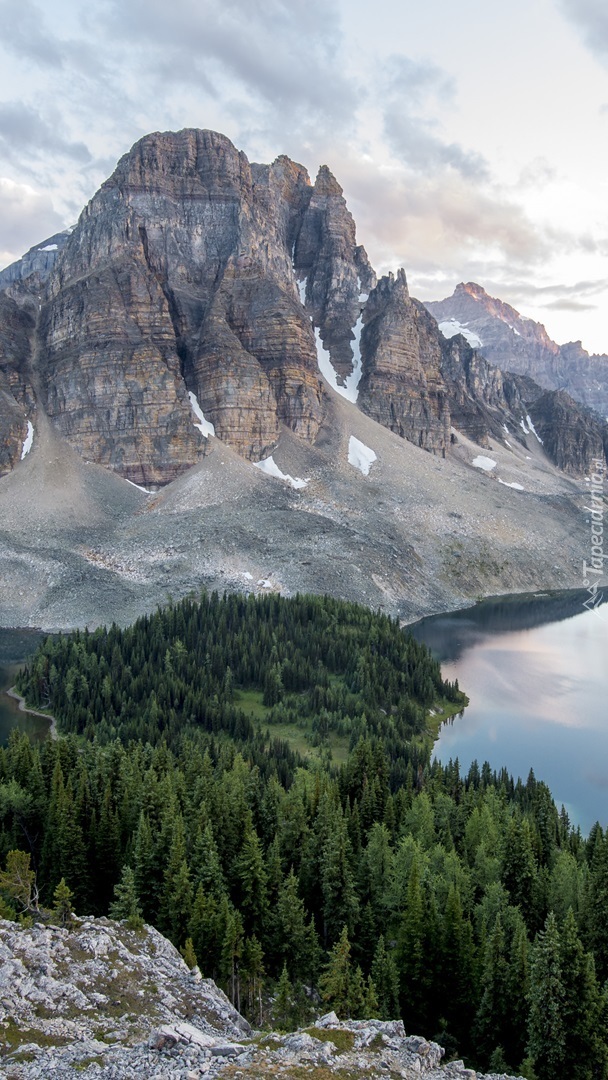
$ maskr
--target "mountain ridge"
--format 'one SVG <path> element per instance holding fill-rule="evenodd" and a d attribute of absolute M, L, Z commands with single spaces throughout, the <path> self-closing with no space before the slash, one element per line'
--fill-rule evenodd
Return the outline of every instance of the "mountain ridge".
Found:
<path fill-rule="evenodd" d="M 480 350 L 488 361 L 507 371 L 532 377 L 544 389 L 565 391 L 573 398 L 606 419 L 608 415 L 608 355 L 589 354 L 579 341 L 559 345 L 551 339 L 543 325 L 521 314 L 509 304 L 489 295 L 483 287 L 473 282 L 460 283 L 456 287 L 452 295 L 440 301 L 429 301 L 424 304 L 437 320 L 443 333 L 448 337 L 462 331 L 472 346 Z"/>

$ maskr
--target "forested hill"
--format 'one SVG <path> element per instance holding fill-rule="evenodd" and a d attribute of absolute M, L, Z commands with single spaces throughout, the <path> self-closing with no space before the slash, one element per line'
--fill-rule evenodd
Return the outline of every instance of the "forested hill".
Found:
<path fill-rule="evenodd" d="M 275 594 L 262 597 L 212 594 L 197 601 L 186 600 L 140 619 L 129 629 L 113 628 L 48 638 L 19 680 L 19 689 L 36 707 L 47 706 L 58 716 L 59 731 L 79 733 L 98 741 L 139 739 L 155 744 L 161 737 L 174 747 L 187 730 L 227 735 L 241 743 L 255 739 L 260 726 L 296 746 L 319 745 L 347 752 L 362 736 L 382 737 L 393 758 L 409 757 L 411 739 L 425 730 L 427 709 L 443 698 L 457 707 L 466 701 L 457 686 L 442 680 L 440 668 L 426 648 L 400 629 L 397 621 L 357 604 L 308 595 L 286 600 Z"/>
<path fill-rule="evenodd" d="M 530 775 L 526 784 L 474 764 L 465 778 L 456 764 L 431 764 L 425 725 L 429 705 L 460 696 L 457 687 L 444 684 L 436 663 L 390 619 L 339 601 L 306 597 L 208 597 L 175 605 L 126 628 L 47 639 L 20 681 L 20 688 L 34 705 L 49 706 L 66 736 L 35 747 L 17 733 L 0 753 L 0 860 L 20 848 L 36 871 L 43 901 L 50 904 L 63 877 L 78 911 L 136 918 L 141 912 L 219 983 L 256 1024 L 265 1016 L 278 1028 L 306 1021 L 314 1006 L 352 1016 L 403 1017 L 407 1031 L 434 1037 L 450 1052 L 493 1072 L 523 1072 L 540 1080 L 606 1080 L 607 1072 L 608 974 L 608 839 L 597 825 L 586 841 L 557 809 L 546 786 Z M 13 915 L 9 871 L 0 876 L 0 915 Z"/>

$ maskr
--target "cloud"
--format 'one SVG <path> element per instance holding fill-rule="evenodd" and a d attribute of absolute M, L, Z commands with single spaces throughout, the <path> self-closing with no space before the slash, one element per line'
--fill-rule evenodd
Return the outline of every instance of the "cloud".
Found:
<path fill-rule="evenodd" d="M 573 300 L 564 299 L 552 301 L 541 305 L 544 309 L 571 312 L 579 312 L 596 310 L 598 305 L 580 302 Z"/>
<path fill-rule="evenodd" d="M 474 152 L 466 151 L 458 143 L 446 143 L 433 134 L 426 122 L 407 115 L 398 106 L 384 112 L 384 132 L 389 145 L 398 158 L 414 170 L 422 172 L 434 171 L 446 167 L 452 168 L 470 180 L 479 180 L 488 179 L 488 168 L 482 156 Z"/>
<path fill-rule="evenodd" d="M 84 142 L 73 142 L 61 136 L 61 125 L 56 117 L 54 124 L 44 119 L 36 109 L 21 102 L 0 102 L 0 146 L 9 158 L 26 153 L 35 157 L 49 154 L 59 154 L 66 157 L 81 165 L 91 161 L 91 155 Z"/>
<path fill-rule="evenodd" d="M 604 0 L 558 0 L 558 6 L 568 19 L 577 26 L 587 47 L 603 63 L 608 66 L 608 8 Z"/>
<path fill-rule="evenodd" d="M 270 115 L 291 116 L 293 121 L 311 113 L 318 118 L 352 117 L 355 88 L 343 73 L 343 64 L 335 62 L 341 39 L 336 4 L 312 0 L 305 6 L 298 0 L 178 0 L 169 5 L 163 0 L 123 0 L 112 5 L 111 22 L 105 26 L 106 32 L 137 44 L 128 54 L 154 79 L 160 56 L 163 83 L 198 85 L 212 97 L 217 95 L 240 102 L 240 112 L 246 114 L 262 106 Z"/>
<path fill-rule="evenodd" d="M 0 19 L 3 27 L 2 44 L 5 48 L 40 65 L 56 69 L 62 66 L 63 60 L 60 48 L 52 35 L 47 33 L 41 11 L 29 0 L 0 0 Z"/>
<path fill-rule="evenodd" d="M 365 161 L 352 157 L 341 162 L 340 179 L 357 224 L 358 237 L 368 248 L 372 260 L 380 270 L 402 264 L 422 274 L 461 275 L 465 264 L 487 266 L 492 262 L 524 269 L 537 265 L 547 257 L 550 246 L 548 240 L 530 221 L 523 210 L 490 185 L 474 186 L 459 172 L 442 169 L 416 174 L 402 166 L 378 170 L 373 160 Z"/>
<path fill-rule="evenodd" d="M 4 266 L 20 257 L 28 249 L 64 227 L 63 219 L 55 210 L 49 196 L 38 192 L 28 186 L 0 177 L 0 235 L 2 239 L 0 249 L 0 264 Z"/>
<path fill-rule="evenodd" d="M 383 65 L 382 80 L 384 92 L 392 97 L 400 98 L 404 108 L 411 109 L 413 105 L 418 107 L 431 98 L 435 98 L 445 103 L 455 98 L 456 88 L 455 80 L 443 69 L 432 63 L 416 61 L 404 54 L 391 54 Z"/>

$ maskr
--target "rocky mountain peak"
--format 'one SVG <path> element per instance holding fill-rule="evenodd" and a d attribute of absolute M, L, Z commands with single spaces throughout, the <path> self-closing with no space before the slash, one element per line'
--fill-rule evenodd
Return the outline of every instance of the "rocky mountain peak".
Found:
<path fill-rule="evenodd" d="M 319 169 L 315 182 L 315 190 L 318 195 L 334 196 L 343 196 L 343 190 L 331 171 L 327 165 L 321 165 Z"/>
<path fill-rule="evenodd" d="M 580 342 L 560 346 L 550 338 L 543 324 L 523 316 L 512 306 L 490 295 L 479 285 L 470 282 L 459 284 L 450 297 L 440 301 L 427 302 L 426 306 L 436 318 L 443 333 L 447 338 L 461 332 L 473 347 L 480 349 L 487 360 L 506 371 L 529 376 L 542 387 L 552 390 L 564 389 L 574 399 L 604 417 L 608 416 L 608 356 L 589 356 Z"/>

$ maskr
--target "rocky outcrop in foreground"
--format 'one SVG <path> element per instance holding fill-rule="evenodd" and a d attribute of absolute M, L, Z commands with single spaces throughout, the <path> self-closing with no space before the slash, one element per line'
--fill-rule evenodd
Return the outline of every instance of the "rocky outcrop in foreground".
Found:
<path fill-rule="evenodd" d="M 108 919 L 84 918 L 72 930 L 39 925 L 28 928 L 0 920 L 0 1076 L 16 1080 L 49 1080 L 80 1076 L 169 1080 L 198 1080 L 203 1077 L 282 1077 L 286 1080 L 302 1076 L 347 1080 L 379 1075 L 410 1080 L 513 1080 L 504 1075 L 483 1077 L 457 1060 L 442 1065 L 443 1048 L 418 1036 L 406 1036 L 402 1021 L 341 1021 L 331 1012 L 310 1028 L 289 1034 L 255 1033 L 211 980 L 203 979 L 197 969 L 190 971 L 175 948 L 149 925 L 136 932 Z"/>

